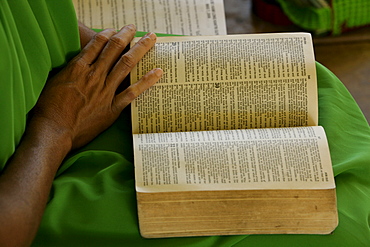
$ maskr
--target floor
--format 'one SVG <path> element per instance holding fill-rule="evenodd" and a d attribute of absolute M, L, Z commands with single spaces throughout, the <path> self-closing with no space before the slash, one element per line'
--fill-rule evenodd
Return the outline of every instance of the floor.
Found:
<path fill-rule="evenodd" d="M 332 71 L 344 84 L 350 92 L 360 107 L 369 123 L 370 123 L 370 26 L 349 32 L 337 37 L 326 37 L 314 38 L 314 45 L 316 60 L 324 65 Z M 285 31 L 302 31 L 294 25 L 286 26 L 282 26 L 274 25 L 262 20 L 253 14 L 252 9 L 252 0 L 224 0 L 228 34 L 272 32 Z"/>

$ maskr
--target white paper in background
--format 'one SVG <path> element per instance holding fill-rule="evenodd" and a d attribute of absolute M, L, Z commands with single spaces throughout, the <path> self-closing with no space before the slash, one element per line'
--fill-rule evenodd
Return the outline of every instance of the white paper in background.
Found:
<path fill-rule="evenodd" d="M 119 29 L 125 25 L 130 24 L 135 24 L 138 31 L 185 35 L 227 35 L 223 0 L 122 0 L 73 0 L 78 19 L 88 27 L 100 29 L 109 28 Z"/>

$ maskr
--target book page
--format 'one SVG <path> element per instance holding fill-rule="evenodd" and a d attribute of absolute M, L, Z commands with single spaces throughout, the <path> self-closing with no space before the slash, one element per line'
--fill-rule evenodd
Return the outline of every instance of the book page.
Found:
<path fill-rule="evenodd" d="M 226 25 L 223 0 L 160 0 L 156 1 L 150 0 L 114 0 L 110 1 L 102 0 L 73 0 L 78 19 L 86 25 L 90 27 L 99 29 L 110 28 L 119 29 L 124 26 L 130 24 L 135 24 L 138 31 L 155 32 L 160 33 L 186 35 L 226 35 Z"/>
<path fill-rule="evenodd" d="M 329 150 L 323 127 L 310 127 L 284 128 L 237 130 L 188 132 L 159 133 L 149 134 L 134 134 L 134 141 L 136 189 L 139 192 L 166 192 L 173 191 L 226 190 L 269 189 L 327 189 L 335 187 Z"/>
<path fill-rule="evenodd" d="M 164 37 L 158 38 L 157 44 L 138 64 L 131 73 L 131 82 L 134 83 L 152 68 L 160 68 L 164 69 L 164 75 L 159 82 L 136 99 L 132 104 L 133 133 L 156 133 L 165 132 L 257 128 L 311 126 L 317 125 L 318 120 L 317 88 L 315 63 L 312 42 L 310 34 L 304 33 L 284 33 L 280 34 L 264 34 L 192 37 Z"/>

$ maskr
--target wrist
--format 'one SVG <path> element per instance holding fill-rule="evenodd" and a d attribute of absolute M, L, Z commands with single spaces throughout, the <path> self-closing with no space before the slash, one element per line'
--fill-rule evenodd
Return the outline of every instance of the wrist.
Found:
<path fill-rule="evenodd" d="M 45 159 L 52 159 L 55 161 L 51 163 L 58 169 L 60 164 L 72 148 L 72 143 L 71 132 L 65 128 L 62 128 L 51 121 L 40 117 L 36 118 L 33 118 L 28 125 L 22 141 L 26 146 L 36 148 L 37 151 L 45 154 Z"/>
<path fill-rule="evenodd" d="M 58 169 L 63 160 L 71 148 L 71 143 L 68 131 L 58 128 L 48 121 L 40 117 L 33 117 L 27 127 L 21 141 L 14 154 L 9 160 L 5 168 L 2 172 L 0 182 L 0 222 L 6 222 L 5 226 L 0 227 L 0 239 L 2 240 L 6 238 L 13 241 L 27 242 L 31 242 L 33 237 L 36 233 L 46 205 L 53 180 Z"/>

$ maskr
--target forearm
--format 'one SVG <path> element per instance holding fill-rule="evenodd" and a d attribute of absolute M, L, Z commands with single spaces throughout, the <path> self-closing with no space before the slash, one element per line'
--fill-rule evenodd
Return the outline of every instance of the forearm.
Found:
<path fill-rule="evenodd" d="M 36 233 L 44 211 L 55 174 L 64 158 L 69 151 L 71 145 L 65 134 L 55 130 L 51 125 L 39 125 L 40 122 L 35 121 L 31 123 L 27 130 L 21 143 L 16 152 L 5 168 L 0 177 L 0 246 L 26 246 L 30 245 Z M 37 126 L 43 126 L 42 129 Z"/>

